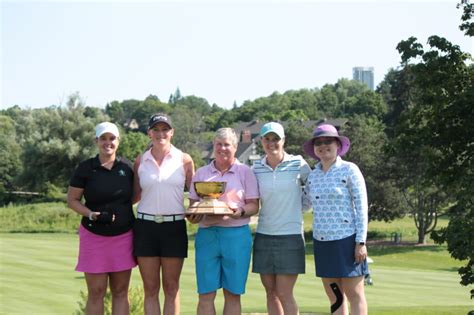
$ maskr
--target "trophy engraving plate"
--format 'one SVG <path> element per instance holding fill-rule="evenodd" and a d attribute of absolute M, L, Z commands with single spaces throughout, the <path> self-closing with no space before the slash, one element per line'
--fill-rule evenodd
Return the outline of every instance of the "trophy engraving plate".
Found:
<path fill-rule="evenodd" d="M 198 204 L 188 208 L 186 214 L 193 214 L 220 215 L 226 215 L 234 213 L 229 209 L 226 203 L 217 199 L 225 192 L 226 182 L 194 182 L 194 186 L 196 193 L 203 199 Z"/>

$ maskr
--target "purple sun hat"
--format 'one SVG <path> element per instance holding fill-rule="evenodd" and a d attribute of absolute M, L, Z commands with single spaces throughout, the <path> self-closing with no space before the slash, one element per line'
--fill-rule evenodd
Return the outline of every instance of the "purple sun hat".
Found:
<path fill-rule="evenodd" d="M 338 150 L 338 155 L 342 157 L 347 153 L 350 147 L 350 141 L 347 137 L 339 135 L 337 129 L 333 125 L 327 124 L 324 124 L 317 126 L 313 133 L 313 135 L 311 139 L 307 141 L 303 144 L 303 151 L 311 157 L 319 161 L 319 158 L 315 155 L 313 143 L 314 139 L 321 137 L 332 137 L 336 138 L 341 142 L 341 146 Z"/>

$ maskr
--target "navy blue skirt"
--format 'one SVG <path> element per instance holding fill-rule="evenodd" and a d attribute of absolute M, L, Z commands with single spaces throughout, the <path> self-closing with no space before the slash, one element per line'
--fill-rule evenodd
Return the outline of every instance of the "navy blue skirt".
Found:
<path fill-rule="evenodd" d="M 332 241 L 320 241 L 313 239 L 314 258 L 315 262 L 316 276 L 323 278 L 344 278 L 364 276 L 368 274 L 368 267 L 367 260 L 365 260 L 361 263 L 356 263 L 354 258 L 355 242 L 355 234 L 344 239 Z"/>

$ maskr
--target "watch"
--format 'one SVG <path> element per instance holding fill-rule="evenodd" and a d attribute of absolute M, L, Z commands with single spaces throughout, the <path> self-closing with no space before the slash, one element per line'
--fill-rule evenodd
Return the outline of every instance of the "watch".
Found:
<path fill-rule="evenodd" d="M 357 244 L 362 245 L 366 245 L 366 243 L 364 242 L 360 242 Z"/>

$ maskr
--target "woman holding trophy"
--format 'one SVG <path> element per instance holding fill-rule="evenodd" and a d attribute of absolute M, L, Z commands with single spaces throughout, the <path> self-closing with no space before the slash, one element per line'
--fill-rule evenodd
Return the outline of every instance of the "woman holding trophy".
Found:
<path fill-rule="evenodd" d="M 305 273 L 305 245 L 303 233 L 303 207 L 302 202 L 303 186 L 311 170 L 305 160 L 299 155 L 292 155 L 284 152 L 285 135 L 283 126 L 275 122 L 269 122 L 262 127 L 260 132 L 261 140 L 265 155 L 261 160 L 255 162 L 252 168 L 257 178 L 260 192 L 261 204 L 258 224 L 253 247 L 253 272 L 260 274 L 261 281 L 266 291 L 268 315 L 294 315 L 298 314 L 298 308 L 293 291 L 298 275 Z"/>
<path fill-rule="evenodd" d="M 216 314 L 214 303 L 217 290 L 222 288 L 224 295 L 224 314 L 241 314 L 240 296 L 244 293 L 249 269 L 252 243 L 251 234 L 248 224 L 251 216 L 258 212 L 259 194 L 256 178 L 249 167 L 239 162 L 235 156 L 237 149 L 238 139 L 234 130 L 230 128 L 222 128 L 217 131 L 213 141 L 214 159 L 211 163 L 198 169 L 193 179 L 193 183 L 202 182 L 221 182 L 225 188 L 219 200 L 224 202 L 228 207 L 227 214 L 223 215 L 221 210 L 216 211 L 216 214 L 209 213 L 207 204 L 204 212 L 199 212 L 199 203 L 202 192 L 196 191 L 195 186 L 191 184 L 190 193 L 190 206 L 188 218 L 191 223 L 199 223 L 199 228 L 195 239 L 196 273 L 199 298 L 197 310 L 197 315 L 205 315 Z"/>

